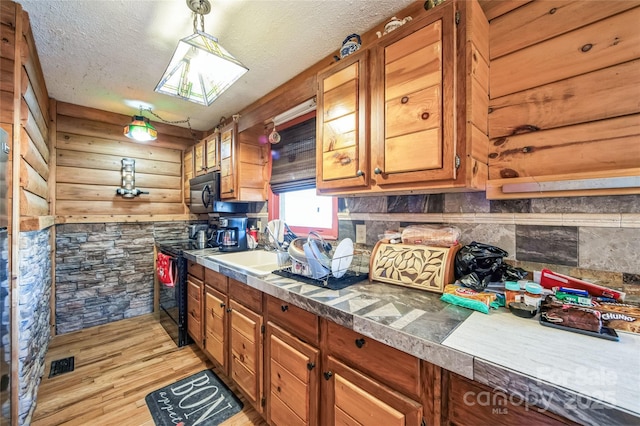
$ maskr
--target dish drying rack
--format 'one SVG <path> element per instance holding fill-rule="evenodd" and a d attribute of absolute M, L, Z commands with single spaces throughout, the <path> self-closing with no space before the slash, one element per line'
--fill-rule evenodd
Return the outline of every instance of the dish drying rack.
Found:
<path fill-rule="evenodd" d="M 371 250 L 361 249 L 355 249 L 353 255 L 331 258 L 331 262 L 344 260 L 346 262 L 348 257 L 352 257 L 351 263 L 344 273 L 338 277 L 334 276 L 330 267 L 326 274 L 320 274 L 314 272 L 308 263 L 301 262 L 291 256 L 286 252 L 278 251 L 278 270 L 273 271 L 274 274 L 289 278 L 295 279 L 303 282 L 321 287 L 337 290 L 344 288 L 352 284 L 368 279 L 369 267 L 369 261 L 371 254 Z M 340 272 L 345 271 L 342 268 Z"/>

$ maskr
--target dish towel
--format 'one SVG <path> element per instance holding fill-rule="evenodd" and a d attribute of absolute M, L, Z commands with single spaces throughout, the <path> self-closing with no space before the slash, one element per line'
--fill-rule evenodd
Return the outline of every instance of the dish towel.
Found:
<path fill-rule="evenodd" d="M 157 258 L 157 272 L 160 282 L 164 284 L 169 287 L 174 287 L 173 260 L 168 256 L 162 253 L 158 253 Z"/>

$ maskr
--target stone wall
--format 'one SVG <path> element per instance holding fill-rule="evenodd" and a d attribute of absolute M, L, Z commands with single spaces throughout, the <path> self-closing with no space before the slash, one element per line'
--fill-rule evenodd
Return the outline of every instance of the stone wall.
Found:
<path fill-rule="evenodd" d="M 350 237 L 355 240 L 355 224 L 365 224 L 367 228 L 367 247 L 371 248 L 385 230 L 399 229 L 415 223 L 452 224 L 462 230 L 461 244 L 467 244 L 473 241 L 483 242 L 500 247 L 508 252 L 510 262 L 531 272 L 546 266 L 554 271 L 597 282 L 626 291 L 630 299 L 640 299 L 640 264 L 637 260 L 640 249 L 640 195 L 599 197 L 546 198 L 499 201 L 488 200 L 482 192 L 422 195 L 343 198 L 339 201 L 340 238 Z"/>
<path fill-rule="evenodd" d="M 51 284 L 51 262 L 50 229 L 21 233 L 20 237 L 19 290 L 18 311 L 15 317 L 19 322 L 19 328 L 18 341 L 19 345 L 18 372 L 19 383 L 18 394 L 19 405 L 18 410 L 18 424 L 29 424 L 34 411 L 38 387 L 45 369 L 45 357 L 51 337 L 50 325 L 51 321 L 50 308 Z"/>
<path fill-rule="evenodd" d="M 153 312 L 154 266 L 153 252 L 155 239 L 177 239 L 186 238 L 186 222 L 150 222 L 140 223 L 58 224 L 56 234 L 56 333 L 61 334 Z"/>

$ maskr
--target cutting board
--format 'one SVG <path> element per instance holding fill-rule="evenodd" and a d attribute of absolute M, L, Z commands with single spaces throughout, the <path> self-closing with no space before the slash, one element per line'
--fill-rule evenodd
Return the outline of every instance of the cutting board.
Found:
<path fill-rule="evenodd" d="M 369 281 L 378 281 L 435 292 L 442 293 L 445 286 L 455 281 L 454 272 L 455 255 L 462 246 L 458 244 L 451 247 L 442 247 L 402 244 L 392 244 L 379 241 L 374 248 L 371 256 L 369 274 Z"/>

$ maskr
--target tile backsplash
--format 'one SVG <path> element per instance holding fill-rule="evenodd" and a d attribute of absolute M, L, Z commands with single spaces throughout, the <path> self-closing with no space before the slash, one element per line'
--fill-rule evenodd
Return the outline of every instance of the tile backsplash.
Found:
<path fill-rule="evenodd" d="M 629 300 L 640 300 L 640 264 L 637 260 L 640 249 L 640 195 L 504 200 L 486 200 L 484 192 L 425 195 L 385 196 L 344 198 L 339 199 L 340 238 L 355 238 L 355 224 L 365 224 L 367 228 L 367 247 L 373 247 L 384 230 L 400 229 L 414 223 L 450 224 L 462 229 L 461 244 L 477 241 L 498 246 L 509 253 L 508 261 L 529 271 L 547 267 L 555 271 L 586 279 L 626 291 Z"/>

